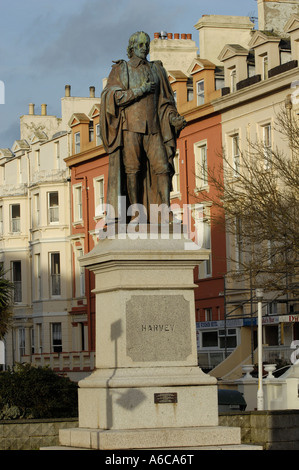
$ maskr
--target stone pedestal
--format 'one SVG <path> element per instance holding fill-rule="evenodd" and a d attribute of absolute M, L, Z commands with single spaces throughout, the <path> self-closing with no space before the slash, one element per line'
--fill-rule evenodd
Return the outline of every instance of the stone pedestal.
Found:
<path fill-rule="evenodd" d="M 122 234 L 113 239 L 101 240 L 93 250 L 83 258 L 82 265 L 95 273 L 96 313 L 96 370 L 79 383 L 79 428 L 60 431 L 60 443 L 65 446 L 95 449 L 131 449 L 178 448 L 189 446 L 234 445 L 240 443 L 240 430 L 236 428 L 218 428 L 217 384 L 216 379 L 203 373 L 197 365 L 193 271 L 195 266 L 208 257 L 208 252 L 200 249 L 180 235 L 157 236 L 155 240 L 150 237 L 134 239 L 130 234 Z"/>

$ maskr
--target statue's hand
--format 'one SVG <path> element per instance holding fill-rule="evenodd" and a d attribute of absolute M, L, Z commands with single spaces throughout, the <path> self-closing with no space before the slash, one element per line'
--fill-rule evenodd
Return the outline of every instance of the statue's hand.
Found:
<path fill-rule="evenodd" d="M 187 123 L 183 116 L 177 115 L 172 114 L 170 117 L 170 121 L 171 125 L 173 125 L 177 131 L 183 130 L 185 126 L 186 128 Z"/>
<path fill-rule="evenodd" d="M 146 83 L 145 81 L 141 87 L 142 92 L 145 94 L 150 93 L 154 93 L 156 88 L 156 86 L 155 82 L 151 82 L 147 81 Z"/>

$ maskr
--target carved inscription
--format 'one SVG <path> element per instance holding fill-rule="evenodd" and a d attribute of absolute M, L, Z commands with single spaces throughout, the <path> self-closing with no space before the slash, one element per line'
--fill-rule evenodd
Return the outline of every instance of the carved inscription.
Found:
<path fill-rule="evenodd" d="M 149 362 L 181 361 L 186 359 L 191 353 L 191 328 L 190 321 L 189 302 L 185 299 L 183 295 L 135 295 L 126 303 L 126 345 L 127 355 L 135 362 Z"/>

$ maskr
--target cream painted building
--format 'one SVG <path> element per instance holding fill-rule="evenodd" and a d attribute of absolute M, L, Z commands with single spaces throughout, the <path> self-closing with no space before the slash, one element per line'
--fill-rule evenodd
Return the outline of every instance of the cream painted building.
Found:
<path fill-rule="evenodd" d="M 221 113 L 223 146 L 232 166 L 237 168 L 243 151 L 248 150 L 248 142 L 262 141 L 265 147 L 278 148 L 286 155 L 290 155 L 290 149 L 278 130 L 276 119 L 282 108 L 289 107 L 295 119 L 298 119 L 299 111 L 299 47 L 299 5 L 297 1 L 297 14 L 292 15 L 283 25 L 279 24 L 279 28 L 284 30 L 283 36 L 271 31 L 255 31 L 247 45 L 225 44 L 218 58 L 223 64 L 227 94 L 213 102 L 215 111 Z M 289 362 L 292 352 L 291 343 L 298 338 L 299 303 L 280 296 L 275 292 L 264 292 L 263 325 L 264 362 Z M 227 281 L 226 299 L 227 303 L 227 318 L 245 318 L 241 326 L 250 329 L 250 316 L 253 315 L 255 328 L 257 306 L 254 291 L 250 291 L 250 284 L 242 282 L 240 274 L 240 282 Z M 241 364 L 252 363 L 252 348 L 255 342 L 249 335 L 243 334 L 242 345 L 211 373 L 217 377 L 236 378 L 242 375 Z M 228 272 L 230 256 L 237 261 L 242 255 L 241 241 L 227 234 Z M 263 1 L 264 7 L 268 6 L 269 1 Z M 233 375 L 225 375 L 234 369 Z M 249 301 L 252 295 L 254 304 Z M 282 4 L 286 2 L 271 2 Z M 282 14 L 281 21 L 285 20 Z"/>
<path fill-rule="evenodd" d="M 16 362 L 29 362 L 39 365 L 49 365 L 56 370 L 65 372 L 74 378 L 78 378 L 74 372 L 93 367 L 93 358 L 83 352 L 88 349 L 86 321 L 73 318 L 69 313 L 77 299 L 73 298 L 71 242 L 71 208 L 70 175 L 64 159 L 73 153 L 68 122 L 73 112 L 88 112 L 92 106 L 99 101 L 94 95 L 94 87 L 90 87 L 90 96 L 85 98 L 71 96 L 70 87 L 66 85 L 66 92 L 61 101 L 62 117 L 48 116 L 45 103 L 41 105 L 41 114 L 36 114 L 33 103 L 29 105 L 29 113 L 20 117 L 20 139 L 15 141 L 11 149 L 0 149 L 0 260 L 15 286 L 13 314 L 13 324 L 5 338 L 5 348 L 6 366 L 11 366 Z"/>

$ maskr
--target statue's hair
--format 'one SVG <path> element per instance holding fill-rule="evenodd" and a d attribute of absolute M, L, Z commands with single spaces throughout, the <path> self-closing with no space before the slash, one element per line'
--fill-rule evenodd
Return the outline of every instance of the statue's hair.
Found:
<path fill-rule="evenodd" d="M 130 59 L 132 56 L 132 54 L 133 48 L 140 34 L 144 34 L 148 40 L 149 43 L 150 41 L 150 36 L 146 33 L 143 31 L 138 31 L 130 36 L 129 41 L 129 43 L 127 49 L 127 54 Z"/>

